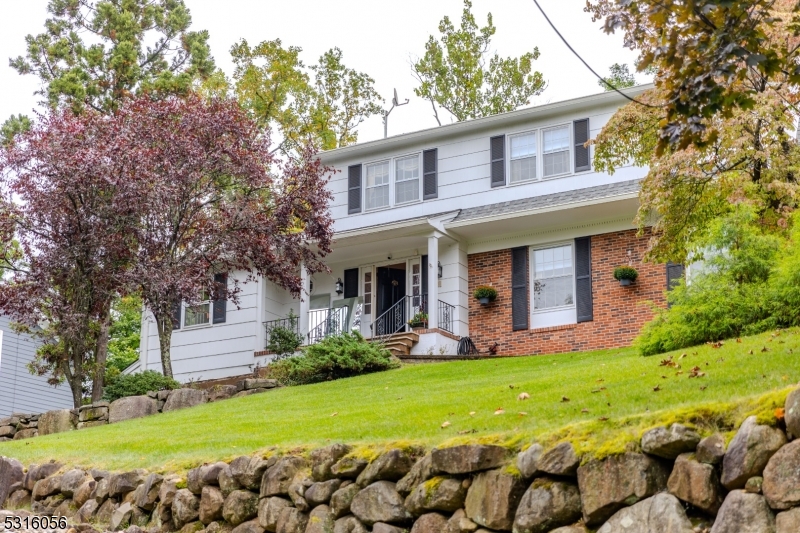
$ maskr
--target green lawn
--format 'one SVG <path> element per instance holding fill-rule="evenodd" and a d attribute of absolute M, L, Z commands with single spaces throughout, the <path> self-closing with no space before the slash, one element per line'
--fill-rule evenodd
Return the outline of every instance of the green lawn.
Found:
<path fill-rule="evenodd" d="M 800 367 L 793 352 L 800 353 L 800 330 L 794 329 L 725 342 L 721 348 L 704 346 L 672 353 L 680 369 L 659 365 L 664 356 L 641 358 L 631 348 L 549 356 L 496 359 L 407 366 L 398 370 L 321 384 L 288 388 L 108 426 L 0 444 L 0 454 L 17 458 L 27 464 L 56 458 L 70 464 L 118 469 L 145 468 L 154 471 L 181 471 L 203 462 L 274 449 L 310 448 L 338 440 L 361 445 L 361 454 L 394 443 L 433 445 L 476 439 L 520 446 L 534 438 L 549 442 L 570 438 L 583 451 L 602 456 L 634 445 L 643 429 L 675 420 L 693 422 L 702 433 L 718 429 L 729 431 L 749 413 L 758 413 L 763 421 L 774 421 L 773 412 L 800 377 Z M 693 366 L 699 366 L 705 376 L 688 378 Z M 526 401 L 516 399 L 523 391 L 531 396 Z"/>

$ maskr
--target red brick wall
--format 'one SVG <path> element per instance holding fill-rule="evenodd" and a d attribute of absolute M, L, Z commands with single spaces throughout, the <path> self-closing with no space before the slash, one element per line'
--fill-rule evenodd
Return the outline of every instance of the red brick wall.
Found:
<path fill-rule="evenodd" d="M 511 250 L 507 249 L 468 255 L 470 297 L 469 320 L 470 336 L 480 350 L 484 351 L 494 342 L 499 343 L 498 355 L 546 354 L 629 346 L 642 325 L 653 316 L 648 301 L 661 306 L 665 304 L 663 291 L 666 287 L 666 268 L 664 264 L 642 263 L 648 237 L 637 237 L 633 230 L 591 236 L 593 310 L 594 320 L 578 324 L 533 330 L 513 331 L 511 312 Z M 621 287 L 613 277 L 614 267 L 630 262 L 638 271 L 639 277 L 631 286 Z M 471 295 L 475 288 L 483 284 L 490 284 L 498 290 L 498 299 L 484 307 Z"/>

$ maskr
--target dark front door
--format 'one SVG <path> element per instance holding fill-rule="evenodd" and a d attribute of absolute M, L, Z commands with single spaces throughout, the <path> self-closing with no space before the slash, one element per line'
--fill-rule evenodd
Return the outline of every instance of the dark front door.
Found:
<path fill-rule="evenodd" d="M 376 317 L 380 318 L 404 297 L 406 293 L 406 275 L 405 264 L 398 264 L 376 268 L 377 288 L 377 312 Z M 404 325 L 406 320 L 404 304 L 394 308 L 391 314 L 379 321 L 377 334 L 395 333 L 398 327 Z"/>

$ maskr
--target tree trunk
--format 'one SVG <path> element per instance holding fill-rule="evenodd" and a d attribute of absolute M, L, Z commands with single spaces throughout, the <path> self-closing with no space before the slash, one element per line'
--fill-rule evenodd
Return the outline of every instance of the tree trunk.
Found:
<path fill-rule="evenodd" d="M 171 345 L 171 336 L 173 329 L 171 314 L 165 316 L 155 316 L 159 338 L 159 342 L 162 366 L 162 370 L 165 377 L 173 378 L 170 349 Z"/>
<path fill-rule="evenodd" d="M 104 381 L 108 351 L 110 324 L 111 319 L 110 306 L 105 310 L 105 315 L 101 324 L 95 354 L 95 369 L 93 378 L 92 393 L 92 402 L 97 402 L 102 400 L 104 385 Z"/>
<path fill-rule="evenodd" d="M 73 395 L 73 407 L 76 409 L 82 407 L 83 391 L 83 369 L 80 350 L 73 346 L 71 356 L 72 368 L 70 368 L 70 360 L 66 359 L 62 364 L 64 369 L 64 375 Z"/>

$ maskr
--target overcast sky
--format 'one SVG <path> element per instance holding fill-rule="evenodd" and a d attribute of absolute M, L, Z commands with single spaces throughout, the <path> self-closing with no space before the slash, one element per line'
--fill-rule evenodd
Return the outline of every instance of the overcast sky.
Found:
<path fill-rule="evenodd" d="M 429 104 L 413 95 L 415 81 L 410 72 L 410 58 L 422 55 L 429 34 L 438 35 L 438 23 L 444 15 L 449 15 L 457 27 L 463 6 L 462 0 L 338 0 L 185 0 L 192 14 L 194 29 L 207 29 L 210 33 L 210 45 L 217 64 L 230 76 L 232 69 L 229 50 L 242 37 L 252 43 L 280 38 L 284 44 L 303 47 L 302 57 L 306 64 L 314 63 L 323 52 L 335 46 L 342 50 L 344 62 L 348 67 L 367 73 L 376 80 L 376 88 L 389 103 L 395 87 L 401 100 L 410 98 L 409 105 L 395 109 L 389 118 L 389 135 L 436 126 Z M 491 47 L 503 56 L 518 56 L 538 46 L 541 56 L 534 64 L 548 82 L 548 88 L 531 103 L 535 105 L 600 92 L 596 79 L 572 54 L 549 27 L 531 0 L 473 0 L 473 11 L 480 26 L 485 25 L 486 14 L 491 11 L 497 31 Z M 40 99 L 32 93 L 38 88 L 38 80 L 32 76 L 21 76 L 8 66 L 8 59 L 25 53 L 25 35 L 41 33 L 47 14 L 47 0 L 0 0 L 3 12 L 0 22 L 0 80 L 2 84 L 0 103 L 0 122 L 15 113 L 30 113 Z M 615 62 L 632 64 L 637 54 L 623 48 L 620 35 L 607 36 L 583 9 L 586 0 L 540 0 L 541 5 L 564 36 L 592 67 L 602 75 L 607 74 L 609 66 Z M 359 142 L 383 137 L 381 117 L 372 117 L 359 128 Z M 649 81 L 641 75 L 639 82 Z"/>

